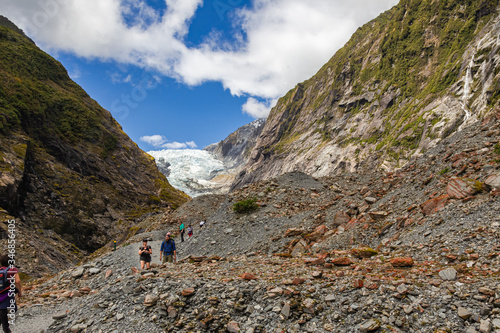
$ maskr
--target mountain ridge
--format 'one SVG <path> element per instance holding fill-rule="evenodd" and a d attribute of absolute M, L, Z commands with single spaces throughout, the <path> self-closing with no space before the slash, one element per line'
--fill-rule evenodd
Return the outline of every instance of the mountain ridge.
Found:
<path fill-rule="evenodd" d="M 174 208 L 188 200 L 187 195 L 173 188 L 158 170 L 152 157 L 143 152 L 123 131 L 112 115 L 91 98 L 83 89 L 70 79 L 65 68 L 57 61 L 42 51 L 7 19 L 2 17 L 0 23 L 0 202 L 2 220 L 16 219 L 20 242 L 28 245 L 19 251 L 19 264 L 26 265 L 23 269 L 24 273 L 39 275 L 78 261 L 86 253 L 94 251 L 110 242 L 113 238 L 119 240 L 134 231 L 135 220 L 148 212 Z M 33 258 L 44 258 L 47 268 L 40 262 L 34 262 Z M 2 230 L 7 231 L 7 222 L 1 224 Z"/>
<path fill-rule="evenodd" d="M 499 107 L 499 74 L 500 62 L 498 37 L 500 30 L 497 1 L 487 1 L 452 3 L 432 1 L 403 0 L 396 6 L 358 29 L 345 46 L 341 49 L 310 79 L 300 83 L 281 98 L 271 111 L 263 131 L 251 153 L 250 161 L 234 183 L 233 188 L 258 180 L 275 177 L 284 172 L 299 171 L 318 177 L 341 173 L 376 169 L 395 170 L 462 127 L 484 117 Z"/>

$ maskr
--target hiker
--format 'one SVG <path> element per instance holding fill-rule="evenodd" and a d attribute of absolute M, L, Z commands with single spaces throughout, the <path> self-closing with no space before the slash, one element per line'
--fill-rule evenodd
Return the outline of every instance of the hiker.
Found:
<path fill-rule="evenodd" d="M 190 225 L 187 230 L 188 231 L 188 235 L 190 238 L 193 234 L 193 228 L 190 226 L 192 225 Z"/>
<path fill-rule="evenodd" d="M 204 227 L 205 221 L 201 221 L 200 224 L 200 229 L 202 229 L 203 225 Z"/>
<path fill-rule="evenodd" d="M 150 269 L 151 256 L 152 252 L 152 248 L 147 243 L 147 239 L 143 239 L 143 244 L 144 245 L 139 248 L 140 261 L 141 265 L 141 269 L 144 269 L 145 264 L 146 265 L 146 269 Z"/>
<path fill-rule="evenodd" d="M 163 265 L 166 262 L 172 263 L 176 262 L 176 252 L 175 241 L 171 238 L 171 234 L 172 233 L 168 232 L 165 237 L 165 240 L 162 242 L 160 250 L 160 262 L 161 260 Z M 163 256 L 163 261 L 162 258 L 162 254 Z"/>
<path fill-rule="evenodd" d="M 3 330 L 4 333 L 10 333 L 9 324 L 14 322 L 15 318 L 15 313 L 17 310 L 17 306 L 15 298 L 15 293 L 17 293 L 20 299 L 22 296 L 22 288 L 20 279 L 18 269 L 9 264 L 9 256 L 6 254 L 0 257 L 0 263 L 2 267 L 0 269 L 0 283 L 1 287 L 0 296 L 0 318 Z"/>
<path fill-rule="evenodd" d="M 184 239 L 185 227 L 184 223 L 181 223 L 180 228 L 179 226 L 180 230 L 181 242 L 184 242 Z"/>

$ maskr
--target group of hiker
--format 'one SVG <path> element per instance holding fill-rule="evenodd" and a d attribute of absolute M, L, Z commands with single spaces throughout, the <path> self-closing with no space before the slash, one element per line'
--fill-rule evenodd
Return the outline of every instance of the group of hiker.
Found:
<path fill-rule="evenodd" d="M 163 264 L 167 262 L 172 263 L 176 262 L 176 254 L 177 254 L 175 242 L 172 237 L 172 235 L 169 231 L 165 236 L 165 240 L 161 243 L 160 252 L 160 260 Z M 147 244 L 148 240 L 143 238 L 143 245 L 139 249 L 139 255 L 140 259 L 141 269 L 150 269 L 151 258 L 152 254 L 152 249 L 150 245 Z M 183 222 L 179 227 L 181 242 L 184 242 L 184 236 L 186 229 Z M 188 237 L 193 236 L 193 229 L 190 224 L 187 229 Z M 200 221 L 200 229 L 202 229 L 206 221 Z"/>

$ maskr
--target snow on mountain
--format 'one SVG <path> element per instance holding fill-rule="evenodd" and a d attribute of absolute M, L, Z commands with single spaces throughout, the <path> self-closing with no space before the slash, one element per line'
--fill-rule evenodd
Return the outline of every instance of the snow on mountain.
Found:
<path fill-rule="evenodd" d="M 193 197 L 206 193 L 213 193 L 217 189 L 218 185 L 210 181 L 214 177 L 225 170 L 223 162 L 214 157 L 209 151 L 193 149 L 177 150 L 166 149 L 168 150 L 150 151 L 147 153 L 154 157 L 160 171 L 166 175 L 170 183 L 176 188 L 183 191 L 187 194 Z"/>

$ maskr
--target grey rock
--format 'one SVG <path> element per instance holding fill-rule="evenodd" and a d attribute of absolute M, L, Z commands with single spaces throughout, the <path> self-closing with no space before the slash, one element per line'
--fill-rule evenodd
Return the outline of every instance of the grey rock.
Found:
<path fill-rule="evenodd" d="M 444 280 L 453 281 L 456 279 L 457 271 L 453 268 L 449 267 L 451 268 L 448 268 L 439 272 L 439 276 Z"/>

